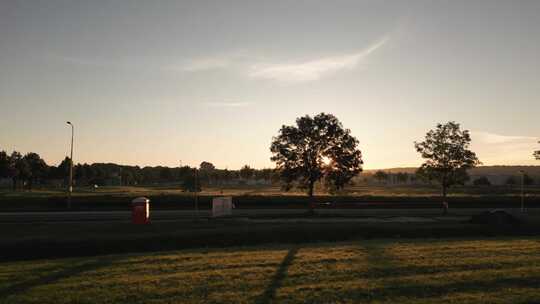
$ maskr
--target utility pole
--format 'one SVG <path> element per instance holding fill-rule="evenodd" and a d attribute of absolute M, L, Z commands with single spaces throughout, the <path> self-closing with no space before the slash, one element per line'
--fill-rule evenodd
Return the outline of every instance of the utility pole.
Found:
<path fill-rule="evenodd" d="M 523 214 L 524 210 L 524 180 L 525 172 L 522 170 L 518 171 L 521 173 L 521 211 Z"/>
<path fill-rule="evenodd" d="M 199 218 L 199 213 L 198 200 L 199 182 L 199 173 L 197 168 L 195 168 L 195 208 L 197 221 Z"/>
<path fill-rule="evenodd" d="M 67 124 L 71 126 L 71 148 L 70 159 L 69 178 L 68 199 L 68 209 L 71 209 L 72 201 L 73 181 L 73 150 L 74 130 L 74 125 L 69 121 L 67 121 Z"/>

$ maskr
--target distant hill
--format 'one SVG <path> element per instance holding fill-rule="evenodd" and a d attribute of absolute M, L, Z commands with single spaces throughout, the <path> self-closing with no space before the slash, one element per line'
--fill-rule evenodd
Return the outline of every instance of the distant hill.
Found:
<path fill-rule="evenodd" d="M 540 176 L 540 166 L 480 166 L 469 171 L 469 174 L 475 176 L 504 175 L 502 176 L 518 175 L 520 170 L 525 171 L 528 175 L 533 176 Z M 412 167 L 405 167 L 403 168 L 391 168 L 383 169 L 365 170 L 363 173 L 372 174 L 379 170 L 383 171 L 387 173 L 396 173 L 400 172 L 407 173 L 415 173 L 418 168 Z"/>

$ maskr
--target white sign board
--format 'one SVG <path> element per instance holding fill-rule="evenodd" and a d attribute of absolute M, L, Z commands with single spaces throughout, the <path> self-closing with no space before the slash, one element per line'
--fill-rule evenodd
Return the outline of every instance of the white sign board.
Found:
<path fill-rule="evenodd" d="M 212 205 L 212 216 L 215 217 L 225 216 L 232 215 L 232 209 L 233 207 L 232 202 L 232 198 L 230 197 L 216 197 L 218 198 L 213 198 Z"/>

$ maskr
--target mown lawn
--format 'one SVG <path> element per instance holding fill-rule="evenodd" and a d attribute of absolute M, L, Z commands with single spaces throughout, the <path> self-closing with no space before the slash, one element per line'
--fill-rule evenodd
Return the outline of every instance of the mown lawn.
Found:
<path fill-rule="evenodd" d="M 302 245 L 272 245 L 253 247 L 189 250 L 149 254 L 113 255 L 88 258 L 77 258 L 0 263 L 0 303 L 306 303 L 357 303 L 362 302 L 385 303 L 516 303 L 540 302 L 540 238 L 510 238 L 484 240 L 365 240 L 342 243 L 326 243 Z"/>

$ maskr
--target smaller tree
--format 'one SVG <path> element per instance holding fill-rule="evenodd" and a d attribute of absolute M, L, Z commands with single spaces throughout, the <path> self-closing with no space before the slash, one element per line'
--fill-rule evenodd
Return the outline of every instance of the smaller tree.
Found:
<path fill-rule="evenodd" d="M 534 155 L 534 157 L 538 160 L 540 160 L 540 150 L 536 150 L 538 151 L 535 151 L 533 155 Z"/>
<path fill-rule="evenodd" d="M 469 149 L 471 138 L 468 130 L 461 130 L 460 125 L 452 121 L 445 124 L 438 124 L 435 130 L 431 130 L 426 134 L 424 142 L 415 142 L 415 147 L 417 151 L 427 161 L 418 169 L 418 174 L 425 177 L 430 180 L 434 180 L 440 183 L 443 200 L 446 203 L 447 192 L 449 187 L 458 184 L 464 184 L 469 178 L 467 171 L 468 170 L 480 164 L 476 154 Z"/>
<path fill-rule="evenodd" d="M 206 161 L 202 161 L 200 165 L 200 170 L 203 171 L 211 171 L 216 169 L 214 165 L 211 163 Z"/>

